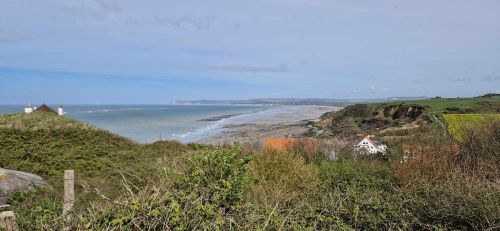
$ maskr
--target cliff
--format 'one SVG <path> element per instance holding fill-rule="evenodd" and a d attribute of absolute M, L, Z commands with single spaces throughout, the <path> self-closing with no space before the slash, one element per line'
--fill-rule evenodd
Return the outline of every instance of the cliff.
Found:
<path fill-rule="evenodd" d="M 404 125 L 412 123 L 414 124 L 427 123 L 430 121 L 426 107 L 420 105 L 388 104 L 377 105 L 373 104 L 355 104 L 347 107 L 337 112 L 331 112 L 324 114 L 316 124 L 317 127 L 325 131 L 325 134 L 330 135 L 351 135 L 363 133 L 368 133 L 381 130 L 392 127 Z"/>

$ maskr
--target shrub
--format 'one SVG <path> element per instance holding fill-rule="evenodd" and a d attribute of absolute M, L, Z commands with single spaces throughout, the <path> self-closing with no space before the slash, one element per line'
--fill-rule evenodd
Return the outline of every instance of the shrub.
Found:
<path fill-rule="evenodd" d="M 313 222 L 308 223 L 305 217 L 314 216 L 314 211 L 312 204 L 318 195 L 319 182 L 317 178 L 317 168 L 312 164 L 307 164 L 301 155 L 295 154 L 292 152 L 267 150 L 263 151 L 258 151 L 253 153 L 253 159 L 250 164 L 256 182 L 251 189 L 247 201 L 249 205 L 248 212 L 244 219 L 248 226 L 247 228 L 268 229 L 277 229 L 285 227 L 296 227 L 296 228 L 313 226 Z"/>
<path fill-rule="evenodd" d="M 241 202 L 245 196 L 249 186 L 252 182 L 248 166 L 249 158 L 243 158 L 239 155 L 241 151 L 239 146 L 229 148 L 203 149 L 199 153 L 185 160 L 186 171 L 180 174 L 175 172 L 165 173 L 166 179 L 153 186 L 143 190 L 136 194 L 131 194 L 120 203 L 109 203 L 105 206 L 95 205 L 89 213 L 85 215 L 82 221 L 86 224 L 85 228 L 101 230 L 115 229 L 126 230 L 146 229 L 151 230 L 164 230 L 173 229 L 177 230 L 194 229 L 228 229 L 235 225 L 233 217 L 238 210 L 242 206 Z"/>
<path fill-rule="evenodd" d="M 500 225 L 500 188 L 498 184 L 491 184 L 473 179 L 458 176 L 435 183 L 431 183 L 421 180 L 417 182 L 411 187 L 405 189 L 411 197 L 406 202 L 416 221 L 414 227 L 420 229 L 433 229 L 437 227 L 448 230 L 493 230 Z"/>
<path fill-rule="evenodd" d="M 339 217 L 341 222 L 345 224 L 349 224 L 352 228 L 359 230 L 373 230 L 408 229 L 411 217 L 404 203 L 405 197 L 404 193 L 395 185 L 390 182 L 390 172 L 386 164 L 375 159 L 367 159 L 347 160 L 346 159 L 336 162 L 324 162 L 320 167 L 320 178 L 322 179 L 325 192 L 321 209 L 323 216 L 330 217 Z M 327 222 L 323 222 L 322 225 L 328 227 L 332 226 Z"/>
<path fill-rule="evenodd" d="M 16 214 L 16 221 L 21 231 L 22 230 L 60 230 L 62 227 L 62 198 L 56 196 L 52 189 L 41 189 L 41 188 L 29 193 L 25 192 L 16 192 L 9 195 L 9 202 Z"/>
<path fill-rule="evenodd" d="M 498 141 L 498 125 L 496 121 L 472 128 L 466 132 L 462 141 L 458 145 L 442 134 L 438 133 L 419 134 L 403 142 L 422 147 L 410 161 L 402 164 L 394 163 L 392 167 L 392 176 L 394 180 L 408 197 L 406 201 L 407 207 L 414 218 L 412 227 L 418 229 L 435 229 L 483 230 L 495 228 L 500 224 L 500 186 L 498 182 L 498 159 L 497 150 L 499 150 Z"/>
<path fill-rule="evenodd" d="M 461 146 L 461 150 L 460 154 L 457 158 L 462 169 L 470 175 L 473 175 L 477 177 L 481 177 L 493 182 L 499 182 L 500 178 L 500 120 L 486 120 L 480 125 L 471 128 L 466 131 L 460 144 Z"/>

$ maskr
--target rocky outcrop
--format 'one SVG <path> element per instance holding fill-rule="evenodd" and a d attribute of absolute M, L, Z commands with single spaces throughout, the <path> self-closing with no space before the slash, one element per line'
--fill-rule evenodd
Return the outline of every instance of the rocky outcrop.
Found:
<path fill-rule="evenodd" d="M 8 203 L 6 198 L 7 194 L 18 191 L 23 191 L 30 190 L 36 187 L 46 187 L 49 185 L 39 176 L 34 174 L 18 171 L 11 170 L 0 168 L 0 205 Z"/>

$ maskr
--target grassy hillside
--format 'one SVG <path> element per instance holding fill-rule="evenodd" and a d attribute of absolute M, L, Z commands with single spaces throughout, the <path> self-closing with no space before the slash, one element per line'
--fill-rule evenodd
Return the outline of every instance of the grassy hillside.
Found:
<path fill-rule="evenodd" d="M 188 147 L 175 143 L 161 143 L 144 146 L 136 143 L 128 139 L 63 116 L 59 116 L 42 112 L 27 114 L 0 115 L 0 167 L 35 173 L 40 175 L 50 183 L 57 192 L 62 191 L 62 181 L 63 171 L 67 169 L 74 169 L 78 180 L 76 187 L 81 196 L 79 202 L 90 200 L 97 196 L 87 189 L 98 188 L 106 195 L 115 195 L 123 192 L 121 182 L 122 174 L 147 175 L 152 171 L 156 171 L 157 159 L 163 156 L 179 155 L 187 151 Z M 158 145 L 163 145 L 171 147 L 162 152 L 158 151 Z M 135 182 L 140 185 L 145 182 Z"/>
<path fill-rule="evenodd" d="M 493 114 L 500 113 L 500 96 L 496 95 L 488 95 L 486 96 L 471 98 L 438 98 L 382 103 L 358 104 L 349 106 L 337 112 L 333 112 L 324 114 L 316 125 L 320 128 L 326 131 L 324 135 L 350 135 L 366 133 L 375 133 L 388 128 L 392 128 L 410 124 L 415 125 L 432 122 L 441 122 L 434 120 L 438 120 L 445 114 Z"/>
<path fill-rule="evenodd" d="M 42 129 L 50 129 L 69 128 L 73 128 L 97 130 L 96 128 L 87 124 L 76 121 L 64 116 L 58 116 L 51 113 L 41 112 L 34 113 L 29 114 L 23 113 L 0 115 L 0 128 L 9 129 L 37 130 Z"/>

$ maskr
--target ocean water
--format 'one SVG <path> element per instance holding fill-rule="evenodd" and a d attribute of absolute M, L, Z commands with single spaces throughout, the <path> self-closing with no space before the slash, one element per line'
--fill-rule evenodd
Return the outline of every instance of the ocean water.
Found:
<path fill-rule="evenodd" d="M 273 109 L 277 107 L 254 105 L 64 105 L 65 116 L 94 125 L 95 126 L 132 139 L 138 142 L 144 143 L 153 142 L 160 139 L 171 139 L 178 140 L 182 142 L 192 142 L 204 138 L 222 131 L 225 124 L 249 122 L 261 118 L 273 117 Z M 18 113 L 24 111 L 24 105 L 0 105 L 0 114 Z M 57 109 L 57 105 L 50 105 L 52 108 Z"/>

